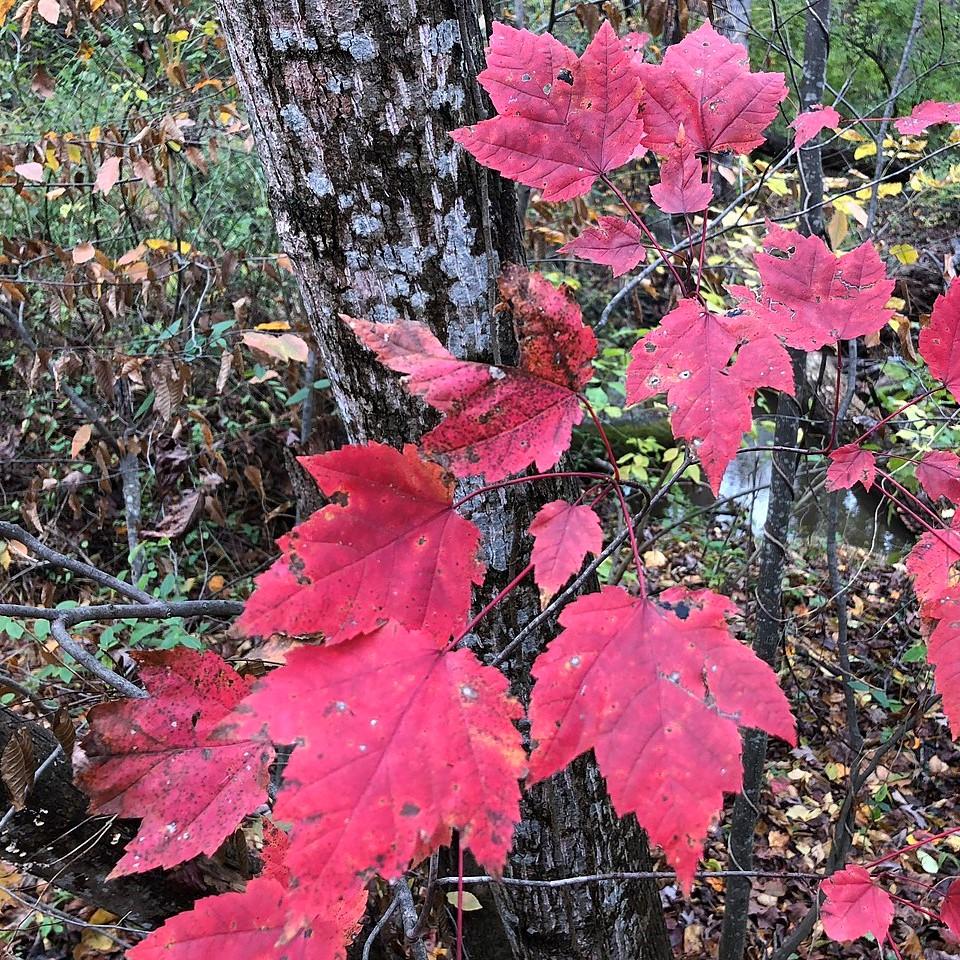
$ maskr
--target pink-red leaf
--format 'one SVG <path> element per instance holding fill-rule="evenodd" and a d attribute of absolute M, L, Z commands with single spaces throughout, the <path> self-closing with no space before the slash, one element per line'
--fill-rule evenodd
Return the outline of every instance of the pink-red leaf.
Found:
<path fill-rule="evenodd" d="M 439 652 L 435 637 L 392 624 L 377 632 L 334 647 L 301 647 L 289 653 L 286 664 L 262 680 L 244 704 L 243 730 L 253 732 L 266 724 L 274 741 L 299 743 L 285 771 L 285 784 L 276 804 L 276 817 L 293 824 L 286 864 L 302 884 L 319 876 L 330 889 L 345 889 L 376 872 L 393 879 L 459 831 L 462 843 L 490 870 L 499 870 L 511 845 L 514 824 L 519 821 L 519 780 L 525 773 L 525 754 L 514 722 L 522 714 L 518 703 L 507 695 L 507 680 L 498 670 L 481 665 L 470 651 Z"/>
<path fill-rule="evenodd" d="M 949 451 L 933 451 L 926 454 L 916 470 L 917 478 L 925 492 L 933 499 L 944 498 L 960 506 L 960 457 Z"/>
<path fill-rule="evenodd" d="M 440 646 L 466 622 L 471 600 L 471 585 L 483 583 L 484 567 L 477 559 L 480 531 L 453 509 L 454 484 L 438 465 L 423 461 L 414 445 L 407 445 L 402 453 L 385 445 L 370 443 L 300 460 L 327 496 L 347 499 L 324 507 L 280 540 L 281 557 L 258 581 L 236 628 L 248 635 L 323 633 L 329 643 L 374 630 L 388 620 L 431 632 Z"/>
<path fill-rule="evenodd" d="M 783 73 L 750 73 L 747 49 L 727 40 L 707 22 L 680 42 L 669 47 L 660 65 L 641 64 L 639 70 L 645 89 L 642 113 L 648 147 L 664 155 L 671 152 L 682 125 L 696 153 L 731 150 L 744 155 L 764 142 L 763 132 L 777 116 L 777 106 L 787 93 Z"/>
<path fill-rule="evenodd" d="M 540 780 L 556 774 L 582 753 L 593 748 L 618 813 L 634 812 L 653 840 L 661 845 L 685 886 L 691 883 L 707 830 L 722 805 L 723 794 L 741 789 L 739 725 L 757 726 L 794 743 L 795 733 L 789 706 L 772 670 L 730 635 L 724 615 L 734 609 L 728 600 L 708 591 L 689 593 L 680 589 L 665 595 L 669 608 L 632 597 L 619 587 L 609 587 L 578 599 L 560 614 L 563 631 L 536 660 L 533 671 L 536 680 L 530 710 L 534 748 L 531 758 L 531 779 Z"/>
<path fill-rule="evenodd" d="M 884 941 L 894 916 L 894 904 L 888 893 L 878 886 L 864 868 L 858 865 L 850 865 L 821 882 L 821 888 L 826 897 L 821 909 L 821 917 L 825 931 L 831 939 L 842 942 L 853 941 L 870 933 L 880 942 Z"/>
<path fill-rule="evenodd" d="M 829 455 L 830 465 L 827 470 L 826 485 L 828 490 L 833 491 L 851 488 L 861 482 L 866 490 L 870 490 L 876 478 L 876 464 L 875 455 L 856 444 L 849 444 L 833 450 Z"/>
<path fill-rule="evenodd" d="M 894 313 L 887 306 L 895 281 L 887 279 L 884 265 L 872 243 L 867 242 L 839 258 L 816 236 L 806 237 L 768 222 L 768 232 L 764 242 L 765 252 L 756 254 L 755 261 L 763 284 L 758 303 L 753 293 L 741 287 L 731 288 L 740 301 L 741 308 L 791 346 L 808 351 L 815 350 L 841 339 L 850 339 L 880 331 Z"/>
<path fill-rule="evenodd" d="M 92 812 L 142 819 L 141 828 L 110 876 L 117 876 L 175 865 L 200 854 L 212 854 L 250 812 L 266 800 L 266 788 L 273 751 L 263 739 L 230 735 L 216 729 L 249 691 L 250 684 L 215 654 L 182 649 L 134 654 L 150 698 L 111 702 L 95 706 L 88 715 L 91 731 L 82 744 L 87 758 L 78 780 L 90 797 Z"/>
<path fill-rule="evenodd" d="M 946 895 L 941 902 L 940 913 L 940 919 L 956 937 L 960 938 L 960 881 L 954 879 L 951 883 Z"/>
<path fill-rule="evenodd" d="M 939 296 L 934 305 L 929 324 L 921 330 L 919 341 L 920 352 L 934 377 L 942 381 L 955 398 L 960 398 L 960 279 L 955 278 L 945 294 Z"/>
<path fill-rule="evenodd" d="M 793 393 L 792 370 L 789 355 L 774 337 L 742 326 L 741 318 L 712 314 L 692 299 L 686 299 L 662 319 L 659 326 L 635 345 L 627 375 L 627 402 L 634 404 L 666 391 L 674 434 L 693 443 L 714 491 L 718 490 L 725 469 L 739 447 L 744 433 L 751 428 L 753 400 L 757 388 L 765 385 Z"/>
<path fill-rule="evenodd" d="M 952 103 L 932 101 L 928 100 L 916 106 L 908 117 L 899 118 L 895 120 L 894 125 L 898 132 L 904 135 L 916 135 L 924 133 L 930 126 L 947 123 L 960 124 L 960 103 Z"/>
<path fill-rule="evenodd" d="M 422 325 L 415 323 L 378 324 L 344 317 L 357 336 L 390 368 L 408 374 L 404 381 L 409 390 L 446 414 L 444 421 L 421 440 L 425 453 L 449 467 L 458 477 L 481 474 L 492 484 L 534 463 L 542 471 L 553 466 L 569 445 L 573 426 L 583 418 L 578 393 L 591 378 L 596 339 L 592 331 L 582 323 L 580 309 L 564 289 L 557 289 L 541 276 L 518 268 L 507 268 L 500 281 L 501 294 L 513 315 L 520 347 L 519 368 L 456 360 Z"/>
<path fill-rule="evenodd" d="M 534 566 L 534 576 L 544 602 L 548 601 L 571 576 L 579 571 L 587 554 L 600 552 L 603 541 L 603 534 L 599 519 L 590 506 L 574 505 L 558 499 L 543 506 L 529 526 L 529 532 L 534 539 L 531 561 Z"/>
<path fill-rule="evenodd" d="M 708 207 L 713 195 L 712 185 L 704 180 L 703 166 L 682 127 L 673 148 L 661 166 L 661 182 L 650 187 L 651 198 L 665 212 L 673 214 L 691 213 L 704 210 Z"/>
<path fill-rule="evenodd" d="M 829 128 L 835 130 L 839 128 L 841 120 L 839 113 L 834 107 L 817 106 L 799 115 L 789 124 L 795 131 L 795 147 L 800 148 L 813 139 L 825 129 Z"/>
<path fill-rule="evenodd" d="M 335 900 L 333 894 L 322 903 L 315 902 L 308 914 L 298 909 L 289 890 L 274 878 L 262 877 L 251 881 L 243 892 L 232 892 L 200 899 L 189 911 L 176 915 L 126 954 L 129 960 L 207 960 L 216 956 L 239 960 L 345 960 L 347 945 L 355 934 L 366 903 L 366 892 L 358 885 L 346 899 Z"/>
<path fill-rule="evenodd" d="M 646 252 L 641 233 L 635 223 L 612 216 L 599 216 L 596 225 L 589 226 L 577 237 L 560 248 L 559 252 L 571 254 L 594 263 L 611 266 L 615 278 L 632 270 L 644 260 Z"/>
<path fill-rule="evenodd" d="M 485 70 L 478 77 L 498 109 L 498 116 L 455 131 L 451 135 L 481 163 L 512 179 L 542 190 L 544 200 L 568 200 L 587 193 L 598 177 L 643 154 L 643 125 L 639 118 L 641 88 L 636 61 L 608 22 L 604 22 L 580 58 L 549 34 L 538 35 L 495 22 Z"/>

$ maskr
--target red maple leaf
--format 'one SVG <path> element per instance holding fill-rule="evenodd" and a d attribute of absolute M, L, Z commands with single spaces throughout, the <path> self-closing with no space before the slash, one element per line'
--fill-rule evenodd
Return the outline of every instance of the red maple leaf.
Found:
<path fill-rule="evenodd" d="M 929 324 L 920 331 L 919 350 L 934 377 L 942 381 L 955 398 L 960 397 L 960 279 L 954 279 L 946 293 L 938 297 L 933 308 Z"/>
<path fill-rule="evenodd" d="M 90 797 L 92 812 L 142 820 L 140 830 L 112 872 L 111 877 L 173 866 L 200 854 L 212 854 L 250 812 L 264 802 L 273 750 L 263 739 L 229 735 L 216 728 L 247 694 L 251 684 L 215 654 L 181 649 L 133 654 L 150 698 L 101 703 L 89 712 L 90 732 L 82 744 L 86 757 L 78 781 Z"/>
<path fill-rule="evenodd" d="M 599 553 L 603 542 L 603 533 L 599 519 L 593 509 L 584 505 L 574 505 L 559 499 L 543 506 L 529 526 L 529 533 L 535 539 L 530 561 L 534 564 L 534 576 L 545 604 L 571 576 L 579 571 L 587 553 Z"/>
<path fill-rule="evenodd" d="M 841 339 L 850 339 L 880 331 L 894 312 L 886 307 L 895 283 L 887 279 L 884 265 L 872 243 L 867 242 L 839 258 L 816 236 L 806 237 L 768 222 L 763 254 L 758 252 L 754 257 L 763 284 L 758 298 L 745 287 L 730 287 L 745 311 L 791 346 L 807 351 L 815 350 Z"/>
<path fill-rule="evenodd" d="M 632 270 L 644 260 L 646 252 L 641 233 L 635 223 L 612 216 L 599 216 L 596 224 L 588 227 L 578 236 L 561 247 L 558 252 L 571 254 L 594 263 L 611 266 L 615 278 Z"/>
<path fill-rule="evenodd" d="M 647 146 L 663 154 L 670 154 L 682 124 L 695 153 L 730 151 L 745 154 L 764 142 L 763 132 L 777 116 L 777 106 L 787 93 L 783 73 L 750 73 L 749 56 L 744 46 L 732 43 L 714 30 L 708 21 L 702 26 L 668 49 L 660 65 L 642 64 L 638 67 L 645 90 L 642 110 Z"/>
<path fill-rule="evenodd" d="M 685 886 L 692 881 L 707 830 L 722 805 L 723 793 L 739 791 L 741 784 L 739 725 L 759 727 L 795 743 L 795 729 L 789 706 L 772 669 L 731 636 L 724 617 L 734 606 L 716 593 L 675 590 L 663 595 L 670 608 L 632 597 L 619 587 L 604 587 L 600 593 L 583 596 L 566 608 L 559 618 L 564 630 L 535 661 L 533 672 L 536 679 L 530 707 L 531 733 L 535 746 L 530 760 L 532 781 L 552 777 L 583 752 L 593 749 L 618 813 L 633 812 L 653 841 L 661 845 Z"/>
<path fill-rule="evenodd" d="M 543 200 L 566 201 L 589 192 L 597 177 L 643 155 L 643 125 L 638 116 L 642 91 L 635 59 L 608 22 L 604 22 L 580 58 L 549 34 L 534 34 L 495 21 L 491 45 L 487 51 L 487 68 L 478 75 L 500 115 L 454 131 L 451 136 L 483 164 L 514 180 L 542 190 Z"/>
<path fill-rule="evenodd" d="M 454 484 L 438 465 L 422 460 L 415 446 L 407 445 L 402 453 L 386 445 L 370 443 L 300 460 L 327 496 L 347 497 L 321 509 L 278 541 L 283 555 L 258 581 L 236 627 L 247 635 L 323 633 L 329 644 L 373 630 L 389 619 L 432 632 L 440 646 L 466 621 L 471 601 L 471 585 L 483 582 L 484 568 L 477 558 L 480 530 L 453 509 Z"/>
<path fill-rule="evenodd" d="M 635 345 L 627 374 L 627 403 L 637 403 L 666 391 L 674 435 L 693 442 L 712 488 L 717 492 L 725 469 L 739 447 L 743 434 L 751 428 L 754 395 L 759 386 L 768 386 L 794 393 L 790 357 L 777 340 L 762 330 L 743 323 L 743 317 L 712 314 L 696 301 L 687 298 L 661 320 L 660 325 Z"/>
<path fill-rule="evenodd" d="M 810 110 L 800 114 L 789 124 L 795 131 L 795 147 L 800 148 L 813 139 L 823 130 L 829 128 L 835 130 L 839 128 L 841 118 L 837 110 L 831 106 L 815 106 Z"/>
<path fill-rule="evenodd" d="M 954 879 L 951 883 L 946 895 L 942 900 L 939 913 L 941 920 L 956 937 L 960 938 L 960 881 Z"/>
<path fill-rule="evenodd" d="M 541 471 L 551 468 L 569 446 L 573 426 L 583 418 L 578 393 L 591 378 L 597 338 L 582 322 L 580 309 L 564 289 L 557 289 L 544 278 L 517 267 L 505 269 L 499 288 L 513 315 L 520 347 L 520 367 L 499 366 L 455 359 L 423 325 L 411 322 L 391 324 L 344 318 L 361 341 L 389 368 L 409 374 L 404 381 L 407 389 L 446 414 L 444 421 L 422 439 L 422 449 L 430 456 L 449 467 L 457 476 L 483 475 L 489 484 L 498 481 L 535 463 Z"/>
<path fill-rule="evenodd" d="M 917 478 L 926 493 L 934 500 L 942 497 L 960 506 L 960 457 L 949 451 L 931 451 L 924 456 L 921 464 L 916 467 Z"/>
<path fill-rule="evenodd" d="M 126 954 L 129 960 L 205 960 L 217 956 L 238 960 L 345 960 L 345 945 L 353 939 L 366 904 L 366 891 L 358 885 L 350 897 L 341 900 L 327 899 L 322 903 L 315 902 L 307 913 L 297 908 L 304 898 L 293 896 L 284 884 L 270 876 L 251 880 L 243 892 L 232 892 L 201 899 L 188 911 L 176 915 Z"/>
<path fill-rule="evenodd" d="M 924 133 L 930 126 L 947 123 L 960 124 L 960 103 L 951 103 L 928 100 L 916 106 L 908 117 L 899 118 L 893 122 L 898 132 L 904 135 L 916 135 Z"/>
<path fill-rule="evenodd" d="M 821 917 L 825 931 L 831 939 L 842 942 L 851 941 L 872 933 L 879 942 L 884 942 L 894 915 L 894 905 L 888 893 L 878 886 L 864 868 L 858 865 L 850 865 L 821 882 L 821 889 L 826 897 L 821 909 Z"/>
<path fill-rule="evenodd" d="M 673 148 L 661 166 L 661 182 L 650 187 L 650 193 L 653 200 L 664 212 L 675 214 L 698 212 L 707 209 L 713 196 L 713 186 L 704 180 L 703 164 L 696 154 L 693 146 L 686 136 L 682 127 Z"/>
<path fill-rule="evenodd" d="M 861 482 L 866 490 L 870 490 L 876 478 L 876 467 L 875 456 L 854 443 L 840 447 L 830 452 L 829 457 L 831 463 L 827 471 L 826 484 L 828 490 L 835 491 L 842 489 L 849 489 Z"/>
<path fill-rule="evenodd" d="M 498 670 L 481 665 L 471 651 L 439 652 L 436 637 L 392 624 L 376 632 L 333 647 L 300 647 L 288 655 L 287 664 L 262 679 L 241 709 L 243 731 L 254 732 L 266 725 L 274 741 L 299 743 L 285 771 L 285 784 L 277 799 L 276 816 L 293 824 L 286 864 L 302 884 L 318 881 L 333 890 L 346 889 L 376 872 L 393 879 L 449 839 L 452 828 L 460 831 L 461 840 L 488 869 L 499 870 L 510 847 L 514 824 L 520 820 L 518 779 L 525 775 L 526 757 L 514 723 L 521 715 L 520 705 L 507 695 L 507 680 Z"/>

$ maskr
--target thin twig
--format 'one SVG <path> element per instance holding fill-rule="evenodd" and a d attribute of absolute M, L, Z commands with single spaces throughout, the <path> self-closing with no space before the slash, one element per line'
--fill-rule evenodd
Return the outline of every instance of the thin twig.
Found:
<path fill-rule="evenodd" d="M 100 679 L 128 698 L 144 699 L 148 697 L 147 692 L 102 664 L 96 657 L 88 652 L 77 642 L 70 637 L 63 619 L 52 619 L 51 624 L 51 632 L 60 646 L 64 650 L 75 660 Z"/>

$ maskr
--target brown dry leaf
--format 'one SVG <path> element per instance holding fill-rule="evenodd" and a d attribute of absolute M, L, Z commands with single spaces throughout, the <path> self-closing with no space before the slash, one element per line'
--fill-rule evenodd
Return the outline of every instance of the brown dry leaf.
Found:
<path fill-rule="evenodd" d="M 32 740 L 28 728 L 23 726 L 16 729 L 7 742 L 0 759 L 0 779 L 10 795 L 10 801 L 15 810 L 21 810 L 25 807 L 27 796 L 33 783 L 36 766 Z"/>
<path fill-rule="evenodd" d="M 96 250 L 92 243 L 86 242 L 75 247 L 72 252 L 72 259 L 75 264 L 83 264 L 93 259 L 96 254 Z"/>
<path fill-rule="evenodd" d="M 684 955 L 699 956 L 703 956 L 703 926 L 699 924 L 689 924 L 684 928 L 683 935 L 683 944 L 682 951 Z"/>
<path fill-rule="evenodd" d="M 91 439 L 93 429 L 91 424 L 83 424 L 78 428 L 73 437 L 71 444 L 71 456 L 74 460 L 79 459 L 80 455 Z"/>
<path fill-rule="evenodd" d="M 73 721 L 65 707 L 59 706 L 51 722 L 53 733 L 63 749 L 64 755 L 69 758 L 72 754 L 76 736 L 76 731 Z"/>
<path fill-rule="evenodd" d="M 43 99 L 48 99 L 55 94 L 56 80 L 47 71 L 42 64 L 36 70 L 31 81 L 31 90 Z"/>
<path fill-rule="evenodd" d="M 16 899 L 9 895 L 6 891 L 18 889 L 23 881 L 23 876 L 10 864 L 0 861 L 0 907 L 6 902 L 17 903 Z"/>
<path fill-rule="evenodd" d="M 262 504 L 265 504 L 265 493 L 261 471 L 257 466 L 249 464 L 244 467 L 243 473 L 245 477 L 258 493 Z"/>
<path fill-rule="evenodd" d="M 101 166 L 96 177 L 94 187 L 95 192 L 99 191 L 105 196 L 111 191 L 118 181 L 120 173 L 121 157 L 115 156 L 107 159 Z"/>
<path fill-rule="evenodd" d="M 220 366 L 216 383 L 216 389 L 218 394 L 222 394 L 233 365 L 233 353 L 225 350 L 221 357 Z"/>
<path fill-rule="evenodd" d="M 202 511 L 203 503 L 203 491 L 195 489 L 184 495 L 167 510 L 164 519 L 152 530 L 142 530 L 140 535 L 144 538 L 155 539 L 167 538 L 174 540 L 183 537 L 195 524 L 198 520 Z"/>

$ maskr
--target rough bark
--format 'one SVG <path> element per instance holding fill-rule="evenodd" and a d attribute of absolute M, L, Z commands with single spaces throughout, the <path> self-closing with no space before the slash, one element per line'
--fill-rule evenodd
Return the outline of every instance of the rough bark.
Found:
<path fill-rule="evenodd" d="M 748 46 L 749 34 L 751 24 L 752 6 L 752 0 L 718 0 L 713 4 L 714 12 L 714 25 L 717 30 L 733 42 Z"/>
<path fill-rule="evenodd" d="M 458 356 L 493 362 L 511 357 L 516 349 L 508 322 L 492 312 L 495 277 L 502 262 L 524 259 L 513 187 L 477 168 L 449 139 L 447 131 L 486 115 L 474 78 L 484 42 L 480 24 L 494 19 L 473 0 L 410 0 L 397 6 L 317 0 L 304 6 L 255 0 L 221 0 L 222 19 L 239 85 L 264 167 L 279 235 L 297 270 L 304 304 L 350 440 L 416 441 L 430 419 L 336 320 L 341 311 L 380 321 L 402 318 L 425 321 Z M 555 895 L 489 892 L 499 909 L 469 917 L 467 950 L 472 956 L 606 960 L 667 957 L 670 951 L 655 885 L 608 886 Z M 645 839 L 632 820 L 616 821 L 593 763 L 582 762 L 564 776 L 530 792 L 510 870 L 542 878 L 649 864 Z M 530 494 L 499 494 L 477 504 L 471 518 L 483 529 L 492 590 L 519 569 L 525 547 L 520 535 L 537 505 Z M 498 641 L 504 641 L 536 612 L 536 597 L 520 593 L 498 612 Z M 524 692 L 529 656 L 509 665 L 519 692 Z M 477 642 L 488 650 L 497 646 L 492 637 L 480 637 Z"/>
<path fill-rule="evenodd" d="M 812 0 L 806 15 L 803 68 L 800 93 L 800 111 L 805 112 L 822 102 L 825 88 L 827 61 L 829 55 L 831 0 Z M 825 236 L 823 213 L 823 160 L 820 142 L 822 138 L 818 137 L 799 151 L 799 167 L 801 183 L 801 232 L 808 235 Z"/>

